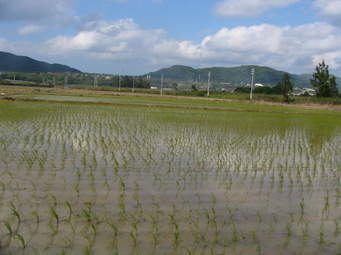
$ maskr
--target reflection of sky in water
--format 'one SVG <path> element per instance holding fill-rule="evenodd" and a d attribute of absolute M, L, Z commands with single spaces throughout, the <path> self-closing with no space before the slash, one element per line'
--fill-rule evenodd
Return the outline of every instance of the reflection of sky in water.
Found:
<path fill-rule="evenodd" d="M 328 161 L 322 164 L 333 163 L 340 167 L 340 159 L 336 156 L 339 152 L 340 137 L 336 135 L 335 127 L 327 128 L 322 130 L 311 127 L 302 128 L 288 125 L 283 132 L 281 125 L 276 131 L 276 123 L 273 123 L 273 129 L 263 130 L 248 128 L 243 128 L 239 130 L 233 126 L 226 128 L 213 127 L 209 125 L 194 126 L 159 122 L 150 119 L 147 113 L 141 117 L 134 115 L 126 117 L 124 113 L 115 112 L 111 114 L 105 113 L 99 118 L 95 114 L 83 114 L 60 116 L 59 122 L 65 121 L 67 125 L 64 127 L 53 122 L 44 126 L 44 133 L 51 146 L 63 144 L 65 150 L 75 153 L 94 153 L 99 160 L 104 157 L 108 157 L 112 153 L 116 153 L 119 160 L 123 156 L 138 155 L 137 159 L 149 152 L 155 161 L 160 161 L 172 157 L 173 162 L 179 162 L 178 167 L 185 168 L 189 165 L 203 167 L 207 169 L 213 169 L 220 167 L 227 169 L 232 172 L 237 168 L 242 169 L 255 169 L 308 167 L 316 164 L 324 157 L 328 157 Z M 1 131 L 9 140 L 14 138 L 19 143 L 12 144 L 13 151 L 31 149 L 20 137 L 26 136 L 34 136 L 40 131 L 36 124 L 20 123 L 15 133 L 4 125 L 0 126 Z M 29 144 L 33 142 L 30 137 Z M 42 122 L 47 121 L 41 118 Z M 133 164 L 133 159 L 129 162 Z"/>
<path fill-rule="evenodd" d="M 168 208 L 175 201 L 184 202 L 185 208 L 196 207 L 200 196 L 204 208 L 209 208 L 214 194 L 217 203 L 216 208 L 220 220 L 228 215 L 228 208 L 237 211 L 235 219 L 239 229 L 252 232 L 257 226 L 262 230 L 272 224 L 274 215 L 280 219 L 277 228 L 285 229 L 291 213 L 298 214 L 300 201 L 304 197 L 306 205 L 306 216 L 310 223 L 310 231 L 318 234 L 321 215 L 327 190 L 334 210 L 330 214 L 330 219 L 337 219 L 341 216 L 335 201 L 341 166 L 341 142 L 340 129 L 337 122 L 316 123 L 312 116 L 290 116 L 285 119 L 280 115 L 257 115 L 246 113 L 221 113 L 201 112 L 189 116 L 182 112 L 171 112 L 166 116 L 147 110 L 105 107 L 95 108 L 91 106 L 67 106 L 56 109 L 55 114 L 38 116 L 33 121 L 0 121 L 0 143 L 3 148 L 0 152 L 0 168 L 25 170 L 31 165 L 33 170 L 43 167 L 45 171 L 57 171 L 60 175 L 54 179 L 47 179 L 48 185 L 59 185 L 60 177 L 69 186 L 73 186 L 75 172 L 78 168 L 83 173 L 82 177 L 87 183 L 89 171 L 94 173 L 99 188 L 103 186 L 103 168 L 109 177 L 113 178 L 115 167 L 126 183 L 128 192 L 132 191 L 136 181 L 140 186 L 142 202 L 150 207 L 151 195 L 158 198 L 162 208 Z M 263 219 L 262 226 L 257 225 L 257 213 L 261 213 Z M 332 233 L 332 224 L 326 224 L 326 231 Z M 279 238 L 283 231 L 277 230 Z M 38 162 L 44 163 L 41 167 Z"/>

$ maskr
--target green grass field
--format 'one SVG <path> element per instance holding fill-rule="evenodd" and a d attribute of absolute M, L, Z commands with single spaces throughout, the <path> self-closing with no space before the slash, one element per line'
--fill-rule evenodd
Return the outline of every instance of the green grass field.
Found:
<path fill-rule="evenodd" d="M 319 109 L 308 109 L 296 106 L 267 105 L 236 101 L 223 101 L 135 96 L 77 95 L 62 96 L 36 93 L 12 96 L 16 101 L 0 100 L 0 254 L 175 254 L 341 254 L 341 112 Z"/>

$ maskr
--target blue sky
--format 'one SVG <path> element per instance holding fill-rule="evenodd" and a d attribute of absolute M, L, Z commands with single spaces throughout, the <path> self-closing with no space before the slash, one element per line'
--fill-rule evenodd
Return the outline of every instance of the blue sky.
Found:
<path fill-rule="evenodd" d="M 190 65 L 194 67 L 219 66 L 232 66 L 248 64 L 266 65 L 279 69 L 296 73 L 308 73 L 313 71 L 314 66 L 324 58 L 335 74 L 341 75 L 341 0 L 187 0 L 14 0 L 0 0 L 0 50 L 33 57 L 45 61 L 67 64 L 88 72 L 140 74 L 176 64 Z"/>

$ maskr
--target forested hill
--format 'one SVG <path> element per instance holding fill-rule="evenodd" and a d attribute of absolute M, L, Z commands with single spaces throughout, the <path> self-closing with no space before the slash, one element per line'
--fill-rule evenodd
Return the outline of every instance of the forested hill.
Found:
<path fill-rule="evenodd" d="M 24 56 L 19 56 L 9 53 L 0 51 L 0 72 L 37 72 L 65 72 L 80 73 L 80 71 L 65 65 L 57 64 L 51 64 L 44 62 L 35 60 L 31 58 Z"/>
<path fill-rule="evenodd" d="M 255 76 L 255 80 L 257 83 L 261 83 L 265 85 L 273 86 L 279 83 L 283 76 L 284 72 L 269 67 L 261 66 L 257 66 L 251 65 L 235 67 L 217 67 L 196 69 L 186 66 L 176 65 L 169 68 L 162 69 L 155 72 L 148 73 L 154 78 L 159 78 L 163 74 L 165 78 L 177 81 L 198 81 L 203 82 L 207 81 L 209 71 L 212 75 L 212 81 L 217 82 L 237 84 L 242 84 L 250 83 L 251 75 L 251 69 L 255 68 L 256 73 Z M 301 75 L 294 74 L 290 74 L 292 80 L 295 84 L 295 86 L 304 87 L 309 87 L 312 75 L 305 74 Z M 341 83 L 341 79 L 337 78 L 338 84 L 340 88 Z"/>

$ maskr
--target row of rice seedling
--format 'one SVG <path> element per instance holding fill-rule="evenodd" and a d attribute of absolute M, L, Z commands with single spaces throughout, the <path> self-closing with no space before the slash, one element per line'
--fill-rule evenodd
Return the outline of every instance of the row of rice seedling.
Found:
<path fill-rule="evenodd" d="M 340 240 L 341 160 L 339 156 L 341 151 L 340 120 L 331 116 L 258 113 L 200 111 L 135 108 L 87 105 L 16 102 L 1 102 L 0 115 L 0 253 L 11 254 L 271 254 L 305 254 L 337 254 L 341 251 Z M 323 127 L 319 129 L 315 119 L 323 121 Z"/>

